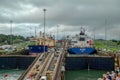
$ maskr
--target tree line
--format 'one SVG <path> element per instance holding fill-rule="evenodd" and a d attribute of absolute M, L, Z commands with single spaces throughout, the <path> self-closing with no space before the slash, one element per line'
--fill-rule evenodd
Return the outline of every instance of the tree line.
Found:
<path fill-rule="evenodd" d="M 0 44 L 6 44 L 17 43 L 25 41 L 28 41 L 30 39 L 28 37 L 26 38 L 20 35 L 11 35 L 13 36 L 10 35 L 0 34 Z"/>

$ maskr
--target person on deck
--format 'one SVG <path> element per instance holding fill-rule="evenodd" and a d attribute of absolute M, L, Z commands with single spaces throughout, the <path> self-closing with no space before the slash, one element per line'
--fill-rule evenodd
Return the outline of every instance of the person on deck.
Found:
<path fill-rule="evenodd" d="M 120 80 L 120 73 L 118 73 L 118 77 L 117 75 L 116 80 Z"/>

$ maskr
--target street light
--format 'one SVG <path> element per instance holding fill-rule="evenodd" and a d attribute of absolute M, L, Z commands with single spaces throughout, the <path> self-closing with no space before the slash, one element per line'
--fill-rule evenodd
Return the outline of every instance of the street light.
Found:
<path fill-rule="evenodd" d="M 58 29 L 59 25 L 57 25 L 57 42 L 58 40 Z"/>
<path fill-rule="evenodd" d="M 35 27 L 35 35 L 34 36 L 36 40 L 37 38 L 36 31 L 37 33 L 36 29 L 36 25 Z"/>
<path fill-rule="evenodd" d="M 46 19 L 46 15 L 45 17 L 46 13 L 46 9 L 43 9 L 44 13 L 44 54 L 45 52 L 45 29 Z"/>
<path fill-rule="evenodd" d="M 12 45 L 13 44 L 12 37 L 12 25 L 13 21 L 11 20 L 10 20 L 10 31 L 11 39 L 10 44 Z"/>
<path fill-rule="evenodd" d="M 107 20 L 105 20 L 105 44 L 107 48 Z"/>

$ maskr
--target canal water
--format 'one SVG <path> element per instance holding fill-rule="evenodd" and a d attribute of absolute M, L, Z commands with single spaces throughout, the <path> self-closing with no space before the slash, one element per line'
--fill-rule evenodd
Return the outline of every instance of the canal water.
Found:
<path fill-rule="evenodd" d="M 7 79 L 10 80 L 18 80 L 18 79 L 25 70 L 17 69 L 11 69 L 13 70 L 9 69 L 11 70 L 2 69 L 2 71 L 0 68 L 0 80 L 5 80 L 4 76 L 8 75 L 7 76 Z"/>
<path fill-rule="evenodd" d="M 65 80 L 96 80 L 101 77 L 103 76 L 101 75 L 105 73 L 108 71 L 98 70 L 79 70 L 77 71 L 66 71 L 65 74 Z M 17 69 L 8 70 L 4 69 L 6 70 L 0 70 L 0 80 L 5 80 L 4 76 L 5 76 L 7 73 L 8 77 L 7 76 L 8 80 L 18 80 L 18 79 L 20 76 L 25 70 Z"/>
<path fill-rule="evenodd" d="M 106 73 L 108 71 L 98 70 L 80 70 L 78 71 L 66 71 L 65 74 L 65 80 L 97 80 L 97 79 L 102 77 L 102 74 Z"/>

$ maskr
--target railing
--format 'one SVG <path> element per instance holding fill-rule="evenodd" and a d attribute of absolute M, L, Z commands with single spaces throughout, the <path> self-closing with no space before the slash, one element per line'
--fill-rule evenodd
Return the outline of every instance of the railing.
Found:
<path fill-rule="evenodd" d="M 41 64 L 41 68 L 36 78 L 35 79 L 35 80 L 39 80 L 40 76 L 45 75 L 45 73 L 47 70 L 50 64 L 52 59 L 54 56 L 54 54 L 50 55 L 52 54 L 48 54 L 48 55 L 43 64 L 42 66 Z"/>
<path fill-rule="evenodd" d="M 63 64 L 62 60 L 64 59 L 65 54 L 65 50 L 63 50 L 60 54 L 58 59 L 57 62 L 57 66 L 55 68 L 55 72 L 53 78 L 53 80 L 58 80 L 60 76 L 58 76 L 62 74 L 60 74 L 61 72 L 62 64 Z M 65 41 L 63 49 L 65 49 L 66 45 L 67 46 Z"/>
<path fill-rule="evenodd" d="M 58 76 L 59 75 L 60 75 L 61 66 L 60 66 L 61 54 L 60 54 L 58 59 L 56 63 L 57 63 L 56 68 L 55 66 L 55 71 L 53 76 L 53 80 L 57 80 Z"/>
<path fill-rule="evenodd" d="M 27 69 L 19 78 L 18 80 L 23 80 L 26 75 L 34 65 L 37 60 L 38 60 L 41 55 L 42 54 L 39 54 L 32 63 Z"/>
<path fill-rule="evenodd" d="M 51 64 L 54 59 L 55 55 L 55 53 L 51 53 L 53 54 L 47 54 L 46 58 L 44 59 L 43 57 L 42 63 L 39 68 L 39 71 L 35 77 L 35 80 L 39 80 L 40 78 L 40 76 L 42 76 L 46 75 L 46 71 L 47 72 L 49 67 L 50 67 Z M 60 78 L 61 73 L 61 69 L 63 64 L 62 60 L 64 59 L 65 51 L 66 46 L 67 48 L 67 42 L 64 42 L 63 48 L 64 50 L 61 51 L 57 59 L 56 64 L 57 64 L 54 69 L 52 77 L 54 78 L 51 80 L 58 80 L 59 76 Z M 18 80 L 24 80 L 25 78 L 26 76 L 27 78 L 27 75 L 31 70 L 34 66 L 38 60 L 39 58 L 43 56 L 44 58 L 44 54 L 40 54 L 42 55 L 38 55 L 33 62 L 28 68 L 20 77 Z"/>

